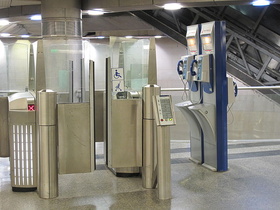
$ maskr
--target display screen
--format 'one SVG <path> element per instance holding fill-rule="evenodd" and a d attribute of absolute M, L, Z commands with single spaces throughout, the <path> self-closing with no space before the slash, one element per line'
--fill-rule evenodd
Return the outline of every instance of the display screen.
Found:
<path fill-rule="evenodd" d="M 205 35 L 201 37 L 203 46 L 203 48 L 205 51 L 209 51 L 213 50 L 213 45 L 212 40 L 210 35 Z"/>
<path fill-rule="evenodd" d="M 195 38 L 188 38 L 187 41 L 188 46 L 195 46 L 196 44 Z"/>
<path fill-rule="evenodd" d="M 33 104 L 29 104 L 28 107 L 28 111 L 35 111 L 35 105 Z"/>
<path fill-rule="evenodd" d="M 161 103 L 161 107 L 162 111 L 163 119 L 171 119 L 173 118 L 172 113 L 170 102 L 170 100 L 168 99 L 160 99 Z"/>
<path fill-rule="evenodd" d="M 187 38 L 187 41 L 189 52 L 193 54 L 197 54 L 197 49 L 196 40 L 193 36 L 192 38 Z"/>

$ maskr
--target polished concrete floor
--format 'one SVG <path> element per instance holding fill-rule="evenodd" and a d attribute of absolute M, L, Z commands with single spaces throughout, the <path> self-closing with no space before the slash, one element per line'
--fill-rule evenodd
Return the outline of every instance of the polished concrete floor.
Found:
<path fill-rule="evenodd" d="M 99 144 L 97 158 L 98 169 L 92 173 L 84 174 L 59 175 L 59 196 L 54 199 L 39 199 L 37 192 L 20 193 L 12 192 L 10 184 L 9 171 L 9 162 L 7 158 L 0 158 L 0 210 L 25 210 L 52 209 L 56 210 L 71 209 L 83 210 L 88 209 L 122 209 L 126 210 L 133 209 L 161 209 L 222 210 L 242 210 L 259 210 L 280 209 L 280 141 L 229 141 L 229 171 L 221 173 L 213 172 L 199 165 L 192 163 L 189 159 L 189 143 L 172 141 L 171 146 L 172 190 L 172 199 L 168 200 L 158 200 L 156 190 L 142 188 L 141 177 L 121 178 L 115 177 L 112 173 L 105 168 L 103 164 L 102 145 Z"/>

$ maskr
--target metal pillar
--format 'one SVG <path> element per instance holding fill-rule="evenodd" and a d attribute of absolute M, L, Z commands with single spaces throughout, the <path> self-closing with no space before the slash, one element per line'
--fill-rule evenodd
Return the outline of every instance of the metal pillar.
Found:
<path fill-rule="evenodd" d="M 158 176 L 157 174 L 158 186 L 158 198 L 163 200 L 166 199 L 170 199 L 171 197 L 171 171 L 170 150 L 170 127 L 168 126 L 157 126 L 157 170 Z"/>
<path fill-rule="evenodd" d="M 50 90 L 42 90 L 38 92 L 38 101 L 39 137 L 39 152 L 38 161 L 39 165 L 38 169 L 39 173 L 38 193 L 41 198 L 54 198 L 58 196 L 58 173 L 57 142 L 56 111 L 56 99 L 57 93 Z"/>
<path fill-rule="evenodd" d="M 9 138 L 8 131 L 9 133 L 8 124 L 8 98 L 6 97 L 0 97 L 0 135 L 0 157 L 8 157 L 10 156 L 9 147 Z"/>
<path fill-rule="evenodd" d="M 42 32 L 43 38 L 50 38 L 52 39 L 56 37 L 81 38 L 82 33 L 81 4 L 81 0 L 69 0 L 65 1 L 51 0 L 41 0 L 42 23 Z"/>
<path fill-rule="evenodd" d="M 145 188 L 154 188 L 155 182 L 154 178 L 155 160 L 155 156 L 154 152 L 155 148 L 155 139 L 154 135 L 155 131 L 155 122 L 153 112 L 153 107 L 152 100 L 153 96 L 161 94 L 160 93 L 160 87 L 156 85 L 148 85 L 143 87 L 143 157 L 142 178 L 142 186 Z"/>

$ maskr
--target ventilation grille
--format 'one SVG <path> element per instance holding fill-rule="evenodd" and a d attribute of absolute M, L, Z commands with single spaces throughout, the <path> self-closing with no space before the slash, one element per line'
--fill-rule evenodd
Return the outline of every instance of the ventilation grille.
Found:
<path fill-rule="evenodd" d="M 34 151 L 34 134 L 35 125 L 12 125 L 12 137 L 13 141 L 12 148 L 13 149 L 12 158 L 11 170 L 12 174 L 12 179 L 11 179 L 13 187 L 32 187 L 36 186 L 35 179 L 35 168 Z"/>
<path fill-rule="evenodd" d="M 60 36 L 67 37 L 81 37 L 82 35 L 81 24 L 81 20 L 74 19 L 66 20 L 55 20 L 51 19 L 53 20 L 43 20 L 42 25 L 42 32 L 43 37 L 50 37 L 57 36 L 62 37 Z"/>

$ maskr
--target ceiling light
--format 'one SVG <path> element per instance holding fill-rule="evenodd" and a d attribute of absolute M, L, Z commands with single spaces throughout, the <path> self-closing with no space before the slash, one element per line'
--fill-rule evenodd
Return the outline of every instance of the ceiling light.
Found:
<path fill-rule="evenodd" d="M 97 36 L 97 39 L 104 39 L 106 37 L 104 36 Z"/>
<path fill-rule="evenodd" d="M 11 34 L 7 33 L 0 33 L 0 36 L 5 37 L 10 37 Z"/>
<path fill-rule="evenodd" d="M 36 15 L 34 15 L 30 17 L 30 20 L 37 21 L 38 21 L 42 20 L 42 16 L 38 14 Z"/>
<path fill-rule="evenodd" d="M 162 36 L 158 35 L 156 35 L 155 38 L 162 38 Z"/>
<path fill-rule="evenodd" d="M 7 20 L 0 20 L 0 26 L 4 26 L 9 24 L 10 22 Z"/>
<path fill-rule="evenodd" d="M 167 3 L 169 4 L 164 4 L 163 8 L 167 10 L 177 10 L 182 8 L 182 5 L 178 3 Z"/>
<path fill-rule="evenodd" d="M 125 38 L 130 39 L 134 36 L 125 36 Z"/>
<path fill-rule="evenodd" d="M 266 6 L 270 5 L 270 1 L 266 0 L 257 0 L 253 2 L 252 5 L 255 6 Z"/>
<path fill-rule="evenodd" d="M 149 50 L 149 45 L 143 45 L 143 49 L 148 50 Z"/>
<path fill-rule="evenodd" d="M 21 38 L 29 38 L 31 36 L 29 35 L 21 35 Z"/>
<path fill-rule="evenodd" d="M 104 13 L 105 12 L 101 9 L 96 9 L 92 10 L 88 10 L 87 14 L 88 12 L 88 15 L 103 15 Z"/>

